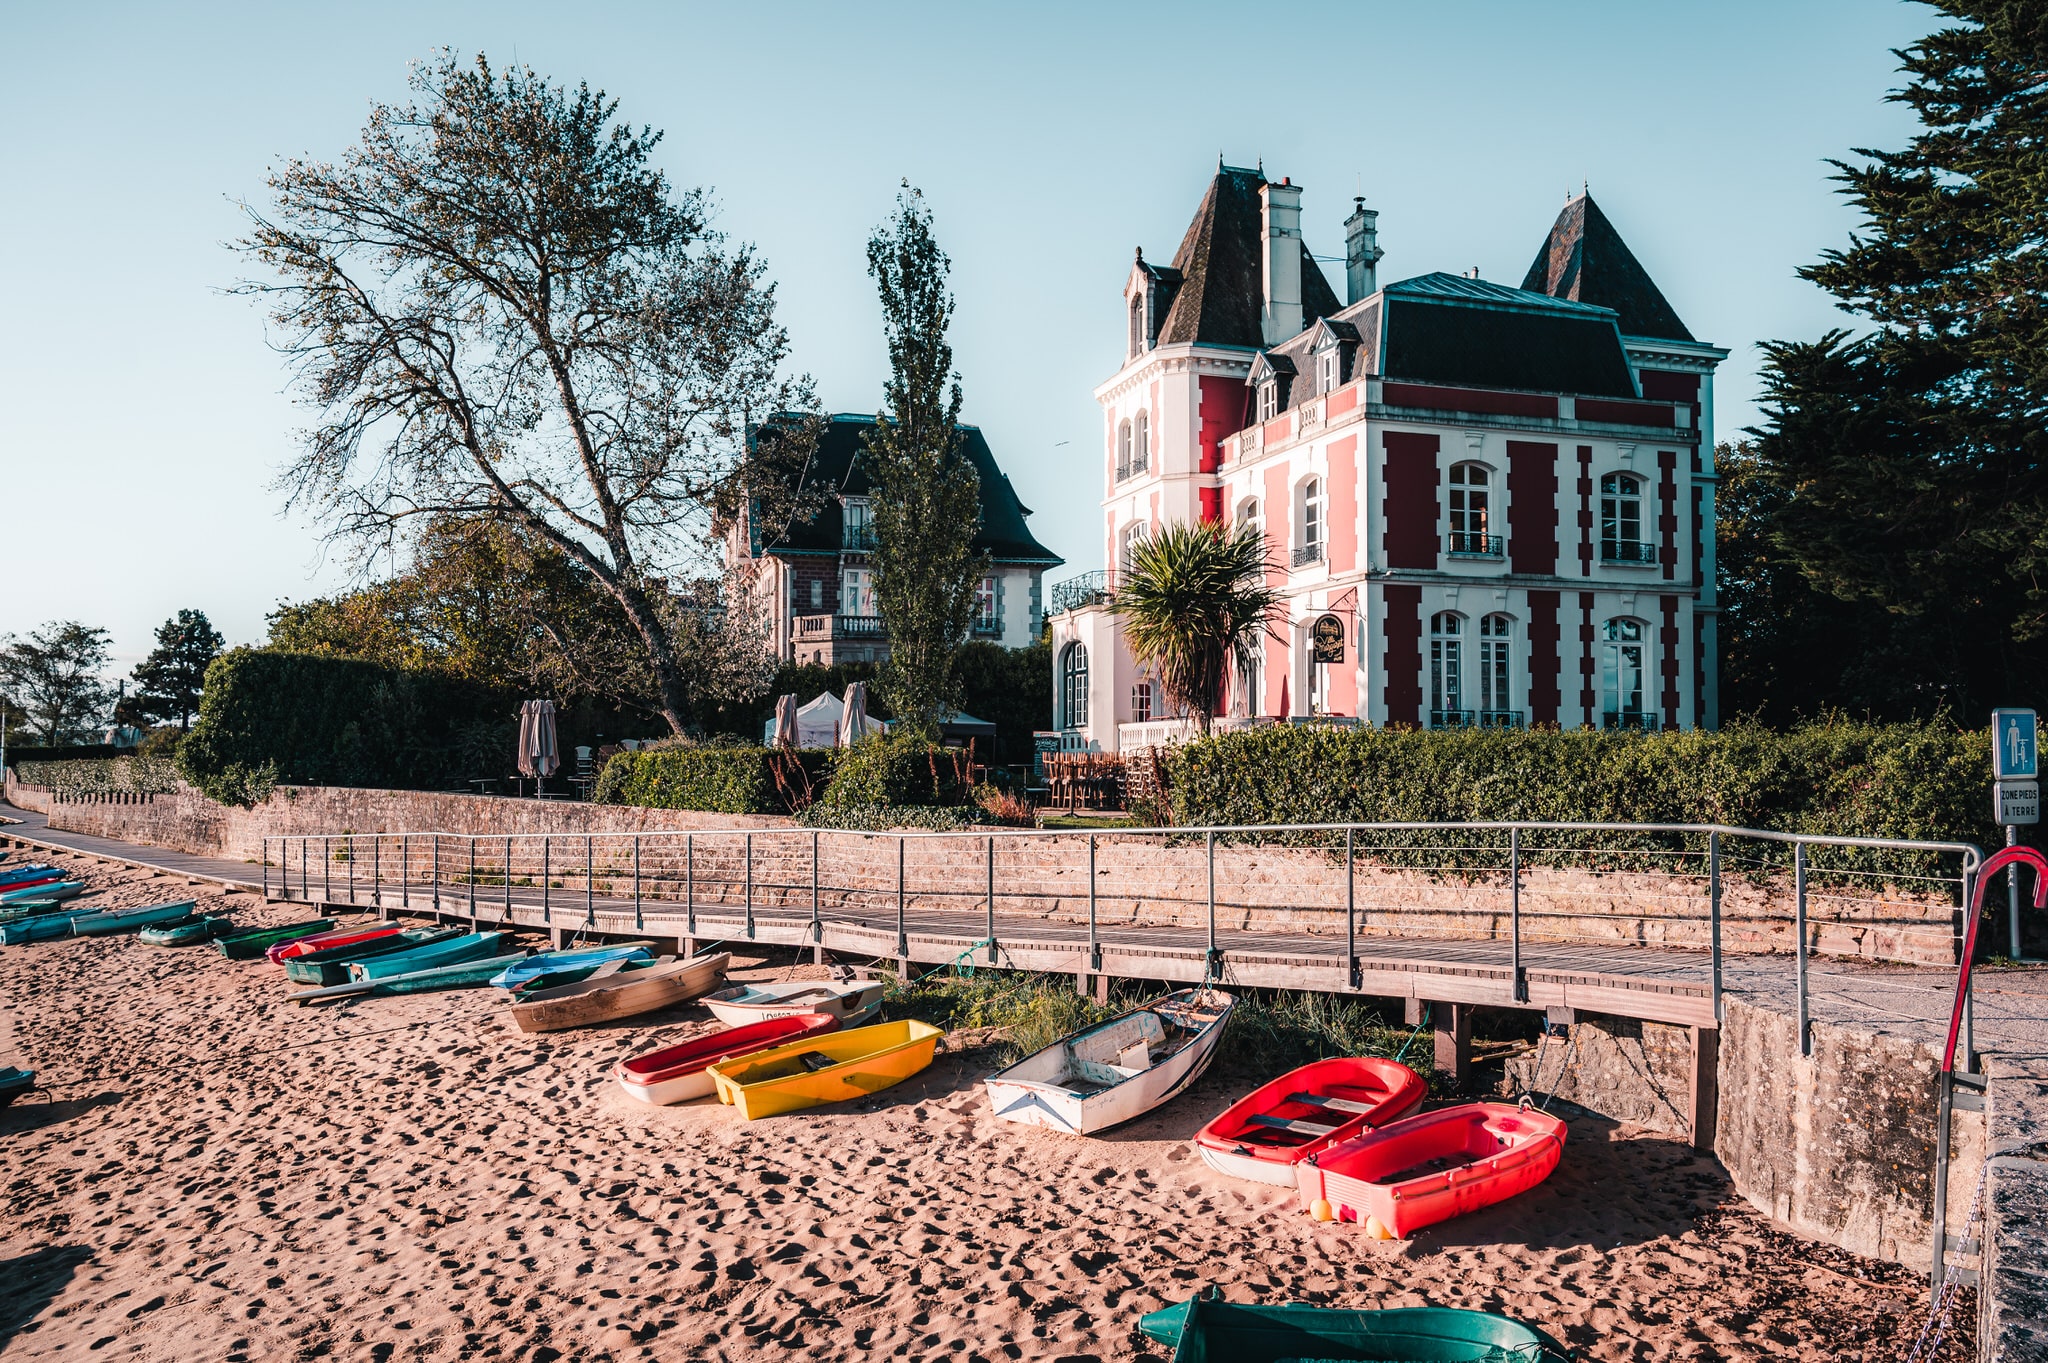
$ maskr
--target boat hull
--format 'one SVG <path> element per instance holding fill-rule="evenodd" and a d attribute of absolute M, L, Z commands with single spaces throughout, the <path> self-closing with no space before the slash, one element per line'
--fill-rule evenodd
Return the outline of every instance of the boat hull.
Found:
<path fill-rule="evenodd" d="M 71 936 L 71 914 L 56 913 L 21 919 L 0 926 L 0 945 L 18 945 Z"/>
<path fill-rule="evenodd" d="M 1540 1330 L 1504 1316 L 1455 1308 L 1425 1307 L 1355 1310 L 1292 1304 L 1228 1304 L 1212 1293 L 1142 1316 L 1140 1331 L 1173 1351 L 1174 1363 L 1268 1363 L 1287 1358 L 1441 1360 L 1515 1359 L 1525 1363 L 1568 1363 L 1571 1356 L 1564 1346 Z"/>
<path fill-rule="evenodd" d="M 585 978 L 599 966 L 613 960 L 640 958 L 653 959 L 655 945 L 650 942 L 630 942 L 595 948 L 542 952 L 526 958 L 491 981 L 494 986 L 511 990 L 534 984 L 546 977 L 561 975 L 562 979 L 549 981 L 544 988 Z"/>
<path fill-rule="evenodd" d="M 752 1055 L 718 1063 L 710 1068 L 719 1097 L 749 1120 L 872 1095 L 910 1077 L 931 1065 L 941 1030 L 917 1021 L 897 1021 L 807 1038 Z M 815 1069 L 804 1062 L 812 1055 L 826 1062 Z"/>
<path fill-rule="evenodd" d="M 1314 1215 L 1361 1223 L 1373 1218 L 1396 1238 L 1405 1238 L 1423 1227 L 1503 1201 L 1539 1185 L 1560 1162 L 1565 1134 L 1563 1121 L 1537 1110 L 1495 1103 L 1473 1103 L 1407 1118 L 1333 1147 L 1295 1166 L 1300 1200 Z M 1407 1179 L 1398 1176 L 1432 1161 L 1450 1166 Z"/>
<path fill-rule="evenodd" d="M 271 946 L 329 930 L 334 926 L 335 920 L 322 918 L 302 923 L 236 933 L 217 939 L 214 944 L 222 956 L 231 960 L 248 960 L 264 957 Z"/>
<path fill-rule="evenodd" d="M 347 978 L 355 982 L 374 981 L 502 955 L 510 934 L 500 931 L 468 934 L 433 945 L 392 953 L 347 963 Z"/>
<path fill-rule="evenodd" d="M 488 986 L 491 977 L 522 957 L 524 953 L 516 952 L 369 981 L 352 981 L 290 994 L 288 1000 L 301 1005 L 348 997 L 382 997 Z"/>
<path fill-rule="evenodd" d="M 592 1025 L 651 1012 L 683 1003 L 714 988 L 730 964 L 730 953 L 720 952 L 599 977 L 520 996 L 511 1009 L 514 1020 L 522 1032 L 539 1033 Z"/>
<path fill-rule="evenodd" d="M 191 945 L 210 940 L 232 930 L 231 920 L 225 917 L 190 916 L 182 921 L 158 924 L 142 929 L 138 939 L 147 944 L 170 947 Z"/>
<path fill-rule="evenodd" d="M 109 935 L 139 930 L 156 924 L 176 922 L 192 916 L 196 900 L 133 909 L 115 910 L 75 915 L 72 919 L 72 934 L 82 937 Z"/>
<path fill-rule="evenodd" d="M 337 929 L 273 944 L 266 954 L 273 963 L 279 963 L 395 934 L 403 930 L 403 924 L 378 922 Z"/>
<path fill-rule="evenodd" d="M 1168 1102 L 1198 1081 L 1209 1065 L 1235 1002 L 1232 996 L 1217 990 L 1181 990 L 1149 1005 L 1066 1037 L 983 1082 L 996 1117 L 1078 1135 L 1094 1134 L 1124 1124 Z M 1108 1055 L 1125 1054 L 1131 1045 L 1153 1049 L 1153 1039 L 1167 1040 L 1166 1025 L 1178 1018 L 1190 1021 L 1186 1043 L 1141 1067 L 1091 1057 L 1100 1048 Z"/>
<path fill-rule="evenodd" d="M 716 1086 L 710 1066 L 811 1036 L 821 1036 L 839 1028 L 839 1018 L 826 1014 L 810 1013 L 764 1020 L 741 1028 L 725 1030 L 618 1062 L 612 1074 L 626 1095 L 649 1104 L 665 1105 L 715 1096 Z"/>
<path fill-rule="evenodd" d="M 1226 1175 L 1284 1187 L 1295 1185 L 1294 1165 L 1306 1157 L 1413 1113 L 1427 1094 L 1427 1083 L 1407 1065 L 1379 1057 L 1338 1057 L 1311 1062 L 1254 1089 L 1203 1127 L 1193 1141 L 1206 1164 Z"/>
<path fill-rule="evenodd" d="M 760 1022 L 815 1013 L 837 1017 L 842 1030 L 865 1024 L 878 1014 L 887 985 L 882 981 L 786 981 L 742 986 L 712 994 L 702 1002 L 718 1021 L 735 1030 Z"/>
<path fill-rule="evenodd" d="M 0 1069 L 0 1108 L 6 1107 L 17 1097 L 34 1089 L 34 1071 L 9 1066 Z"/>
<path fill-rule="evenodd" d="M 0 896 L 0 905 L 20 904 L 38 901 L 59 902 L 77 897 L 86 890 L 84 882 L 60 881 L 40 882 L 29 887 L 18 889 Z"/>
<path fill-rule="evenodd" d="M 354 962 L 382 955 L 393 954 L 440 943 L 463 935 L 459 929 L 421 929 L 413 929 L 286 959 L 284 963 L 288 978 L 296 982 L 318 985 L 340 984 L 349 981 L 349 965 Z"/>

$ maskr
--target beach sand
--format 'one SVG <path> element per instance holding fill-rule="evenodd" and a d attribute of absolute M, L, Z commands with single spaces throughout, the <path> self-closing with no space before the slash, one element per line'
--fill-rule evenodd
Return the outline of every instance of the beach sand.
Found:
<path fill-rule="evenodd" d="M 51 1087 L 0 1112 L 0 1358 L 349 1359 L 1164 1359 L 1136 1327 L 1141 1314 L 1216 1285 L 1231 1299 L 1363 1307 L 1432 1304 L 1499 1310 L 1541 1326 L 1593 1359 L 1898 1359 L 1920 1326 L 1926 1291 L 1920 1275 L 1794 1238 L 1746 1206 L 1716 1164 L 1673 1140 L 1590 1116 L 1574 1117 L 1562 1168 L 1539 1189 L 1393 1244 L 1309 1220 L 1289 1191 L 1222 1179 L 1199 1163 L 1186 1138 L 1256 1077 L 1215 1075 L 1178 1101 L 1106 1139 L 1081 1140 L 993 1121 L 977 1086 L 988 1053 L 947 1049 L 929 1071 L 865 1102 L 747 1124 L 717 1104 L 654 1109 L 624 1098 L 605 1074 L 615 1058 L 710 1027 L 701 1009 L 586 1032 L 522 1036 L 493 989 L 298 1008 L 276 966 L 226 962 L 209 948 L 157 949 L 125 936 L 0 950 L 0 1062 L 19 1056 Z M 304 910 L 71 857 L 116 906 L 195 896 L 255 926 L 306 917 Z"/>

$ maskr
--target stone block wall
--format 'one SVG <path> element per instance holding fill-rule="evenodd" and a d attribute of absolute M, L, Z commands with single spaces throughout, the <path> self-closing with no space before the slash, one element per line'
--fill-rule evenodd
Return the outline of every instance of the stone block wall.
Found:
<path fill-rule="evenodd" d="M 2048 1057 L 1994 1057 L 1989 1058 L 1990 1167 L 1986 1174 L 1984 1239 L 1987 1248 L 1979 1297 L 1979 1357 L 2006 1363 L 2048 1363 Z M 1969 1203 L 1971 1184 L 1952 1184 L 1951 1199 Z"/>
<path fill-rule="evenodd" d="M 1525 1092 L 1556 1097 L 1599 1114 L 1688 1140 L 1692 1138 L 1690 1115 L 1691 1037 L 1686 1026 L 1582 1014 L 1576 1022 L 1554 1030 L 1538 1051 L 1512 1058 L 1506 1066 L 1505 1094 L 1513 1098 Z"/>

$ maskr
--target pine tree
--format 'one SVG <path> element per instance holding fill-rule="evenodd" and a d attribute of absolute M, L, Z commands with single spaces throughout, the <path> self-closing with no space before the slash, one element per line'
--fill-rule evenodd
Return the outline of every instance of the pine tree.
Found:
<path fill-rule="evenodd" d="M 181 733 L 187 731 L 197 709 L 207 667 L 221 654 L 225 641 L 201 610 L 180 609 L 175 617 L 165 622 L 156 632 L 156 647 L 132 674 L 139 690 L 117 718 L 127 723 L 131 717 L 176 724 Z"/>
<path fill-rule="evenodd" d="M 932 236 L 930 213 L 919 192 L 905 183 L 893 220 L 875 233 L 868 244 L 869 269 L 879 286 L 891 365 L 885 408 L 864 443 L 863 456 L 872 486 L 874 591 L 891 649 L 880 683 L 900 722 L 929 732 L 955 698 L 952 663 L 971 625 L 975 585 L 986 565 L 972 545 L 980 525 L 979 479 L 958 426 L 962 395 L 946 333 L 955 304 L 946 286 L 951 264 Z"/>
<path fill-rule="evenodd" d="M 1857 150 L 1861 163 L 1837 162 L 1836 180 L 1867 221 L 1849 245 L 1800 272 L 1872 325 L 1863 335 L 1834 330 L 1815 342 L 1767 342 L 1767 426 L 1756 434 L 1759 471 L 1782 495 L 1768 513 L 1770 551 L 1851 622 L 1841 649 L 1819 649 L 1804 620 L 1778 621 L 1784 646 L 1799 653 L 1776 668 L 1812 690 L 1802 709 L 1835 704 L 1898 716 L 1948 706 L 1967 714 L 2025 698 L 2048 663 L 2048 311 L 2048 281 L 2039 268 L 2048 231 L 2048 8 L 2038 2 L 1935 0 L 1953 23 L 1898 54 L 1910 83 L 1891 97 L 1914 108 L 1924 128 L 1900 151 Z"/>

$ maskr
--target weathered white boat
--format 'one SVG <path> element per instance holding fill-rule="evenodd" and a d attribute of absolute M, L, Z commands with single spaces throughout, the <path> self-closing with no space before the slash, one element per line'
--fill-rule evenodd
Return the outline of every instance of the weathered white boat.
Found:
<path fill-rule="evenodd" d="M 734 1029 L 760 1021 L 808 1013 L 820 1013 L 838 1018 L 843 1029 L 862 1025 L 877 1015 L 887 986 L 885 981 L 810 980 L 757 982 L 709 993 L 702 1002 L 720 1022 Z"/>
<path fill-rule="evenodd" d="M 516 995 L 511 1014 L 522 1032 L 537 1033 L 590 1025 L 658 1010 L 693 999 L 720 982 L 729 963 L 730 953 L 720 952 L 679 959 L 670 958 L 633 970 L 628 961 L 608 962 L 584 980 Z"/>
<path fill-rule="evenodd" d="M 984 1081 L 995 1115 L 1005 1119 L 1085 1135 L 1112 1128 L 1156 1108 L 1192 1085 L 1208 1067 L 1235 1003 L 1234 996 L 1214 989 L 1176 991 L 1146 1006 L 1074 1033 Z"/>

